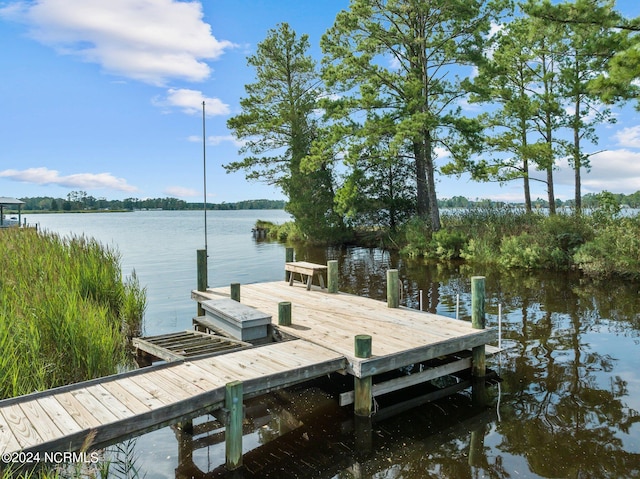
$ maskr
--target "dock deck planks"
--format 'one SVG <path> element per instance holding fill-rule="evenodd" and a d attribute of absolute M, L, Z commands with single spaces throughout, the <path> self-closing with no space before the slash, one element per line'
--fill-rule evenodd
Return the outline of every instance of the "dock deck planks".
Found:
<path fill-rule="evenodd" d="M 421 361 L 487 344 L 496 340 L 496 331 L 492 329 L 481 330 L 472 328 L 472 323 L 402 307 L 390 308 L 383 302 L 344 293 L 330 294 L 317 289 L 307 290 L 302 287 L 289 287 L 286 281 L 242 285 L 241 302 L 269 314 L 274 318 L 278 318 L 278 303 L 287 301 L 292 303 L 292 326 L 278 326 L 286 333 L 340 353 L 348 359 L 348 372 L 359 377 L 378 374 Z M 372 336 L 372 357 L 367 359 L 356 358 L 354 351 L 354 335 L 367 334 Z M 226 294 L 228 288 L 215 288 L 205 292 L 192 292 L 194 297 L 201 296 L 208 299 Z"/>
<path fill-rule="evenodd" d="M 226 383 L 233 380 L 244 380 L 247 397 L 330 373 L 344 368 L 345 360 L 341 355 L 305 341 L 293 340 L 258 348 L 241 350 L 224 355 L 166 364 L 0 401 L 0 452 L 33 451 L 45 452 L 74 450 L 80 447 L 91 431 L 95 432 L 94 446 L 111 442 L 120 438 L 166 424 L 179 418 L 221 407 L 223 402 Z"/>
<path fill-rule="evenodd" d="M 247 398 L 338 371 L 346 371 L 360 378 L 378 374 L 418 362 L 484 345 L 496 339 L 496 331 L 473 329 L 470 323 L 405 308 L 388 308 L 386 303 L 342 293 L 332 294 L 312 288 L 290 287 L 286 281 L 242 285 L 241 302 L 278 318 L 278 302 L 292 302 L 292 325 L 278 327 L 285 333 L 297 339 L 237 350 L 225 354 L 191 358 L 0 401 L 0 453 L 24 450 L 43 452 L 77 450 L 91 434 L 96 447 L 186 418 L 193 417 L 223 406 L 226 383 L 242 380 L 244 393 Z M 372 335 L 372 358 L 355 358 L 353 337 L 359 334 Z M 220 289 L 192 293 L 193 299 L 204 300 L 228 296 L 227 289 Z M 181 341 L 179 334 L 164 335 L 159 343 Z M 181 343 L 183 350 L 189 345 Z"/>

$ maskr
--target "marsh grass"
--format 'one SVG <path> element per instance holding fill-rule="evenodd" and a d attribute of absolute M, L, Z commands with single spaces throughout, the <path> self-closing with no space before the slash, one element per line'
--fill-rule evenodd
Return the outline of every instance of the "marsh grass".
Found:
<path fill-rule="evenodd" d="M 26 468 L 17 466 L 0 469 L 0 479 L 136 479 L 145 477 L 141 472 L 138 464 L 138 457 L 135 447 L 137 439 L 133 438 L 106 448 L 88 453 L 90 458 L 87 462 L 77 462 L 63 463 L 56 465 L 42 463 L 30 468 Z M 87 452 L 84 448 L 80 452 Z"/>
<path fill-rule="evenodd" d="M 135 274 L 124 280 L 120 268 L 120 258 L 117 252 L 83 236 L 62 238 L 58 235 L 14 228 L 0 230 L 0 352 L 0 399 L 25 394 L 74 382 L 114 373 L 125 358 L 126 336 L 138 330 L 146 304 L 146 291 L 140 288 Z"/>
<path fill-rule="evenodd" d="M 588 215 L 561 214 L 549 215 L 539 212 L 528 213 L 522 209 L 509 207 L 495 208 L 482 207 L 442 213 L 442 230 L 432 233 L 425 221 L 414 218 L 404 225 L 399 243 L 404 244 L 400 252 L 410 257 L 444 261 L 461 259 L 471 264 L 494 264 L 505 268 L 566 270 L 578 269 L 590 276 L 621 276 L 633 279 L 640 279 L 640 216 L 619 216 L 620 209 L 605 203 L 604 207 L 595 209 Z"/>

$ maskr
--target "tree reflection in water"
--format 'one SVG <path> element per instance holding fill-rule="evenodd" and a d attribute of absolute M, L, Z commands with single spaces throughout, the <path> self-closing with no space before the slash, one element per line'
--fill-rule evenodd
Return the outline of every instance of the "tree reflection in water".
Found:
<path fill-rule="evenodd" d="M 365 452 L 356 448 L 351 411 L 313 395 L 307 402 L 314 412 L 295 410 L 295 401 L 270 410 L 271 422 L 263 423 L 253 436 L 254 447 L 244 455 L 245 468 L 232 477 L 397 478 L 405 479 L 490 477 L 495 478 L 615 478 L 640 477 L 640 285 L 621 281 L 595 282 L 572 272 L 560 273 L 503 272 L 466 266 L 429 266 L 374 249 L 298 249 L 295 259 L 323 263 L 332 258 L 340 261 L 340 290 L 384 300 L 386 295 L 385 276 L 387 268 L 398 268 L 403 288 L 403 304 L 417 309 L 421 290 L 424 310 L 454 317 L 458 294 L 461 321 L 470 319 L 470 276 L 486 276 L 487 327 L 497 327 L 498 304 L 502 305 L 503 343 L 508 349 L 490 359 L 487 366 L 498 369 L 503 381 L 498 388 L 489 388 L 490 408 L 474 409 L 469 392 L 438 401 L 372 424 L 370 448 Z M 182 449 L 181 455 L 197 464 L 185 462 L 176 469 L 176 477 L 225 477 L 223 445 L 206 455 Z"/>

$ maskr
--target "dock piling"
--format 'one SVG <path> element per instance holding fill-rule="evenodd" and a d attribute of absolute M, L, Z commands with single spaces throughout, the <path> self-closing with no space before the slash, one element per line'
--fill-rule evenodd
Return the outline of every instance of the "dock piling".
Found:
<path fill-rule="evenodd" d="M 370 417 L 372 410 L 372 375 L 365 377 L 354 377 L 354 411 L 357 416 L 363 416 Z M 372 337 L 369 335 L 355 335 L 355 356 L 358 358 L 367 358 L 371 357 L 372 351 Z"/>
<path fill-rule="evenodd" d="M 291 302 L 287 301 L 283 302 L 278 302 L 278 324 L 282 326 L 291 326 Z"/>
<path fill-rule="evenodd" d="M 327 276 L 328 286 L 327 284 L 328 293 L 338 293 L 338 281 L 339 277 L 338 264 L 338 260 L 329 260 L 327 263 Z"/>
<path fill-rule="evenodd" d="M 233 381 L 226 384 L 225 395 L 225 407 L 228 412 L 228 420 L 225 429 L 226 466 L 228 470 L 235 470 L 242 466 L 242 441 L 243 433 L 242 429 L 243 413 L 243 383 L 240 381 Z"/>
<path fill-rule="evenodd" d="M 207 249 L 198 249 L 197 252 L 197 290 L 203 292 L 207 290 L 208 284 L 207 252 Z M 197 316 L 203 316 L 205 313 L 201 306 L 200 301 L 197 304 Z"/>
<path fill-rule="evenodd" d="M 389 308 L 395 308 L 399 307 L 399 288 L 398 269 L 391 269 L 387 271 L 387 304 Z"/>
<path fill-rule="evenodd" d="M 231 283 L 230 286 L 230 295 L 231 299 L 236 300 L 234 301 L 240 302 L 240 283 Z"/>
<path fill-rule="evenodd" d="M 472 348 L 472 375 L 473 379 L 472 394 L 473 402 L 479 405 L 486 403 L 485 383 L 484 378 L 486 374 L 486 362 L 485 345 L 484 344 Z M 473 276 L 471 280 L 472 304 L 472 327 L 475 329 L 485 329 L 486 322 L 485 315 L 485 277 L 481 276 Z"/>
<path fill-rule="evenodd" d="M 288 246 L 285 250 L 285 262 L 293 262 L 294 260 L 294 249 Z M 288 281 L 290 280 L 290 275 L 294 273 L 292 273 L 287 271 L 285 271 L 285 280 Z"/>

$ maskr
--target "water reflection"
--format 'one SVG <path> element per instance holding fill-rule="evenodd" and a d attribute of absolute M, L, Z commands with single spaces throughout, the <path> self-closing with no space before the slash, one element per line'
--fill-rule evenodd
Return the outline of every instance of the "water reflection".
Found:
<path fill-rule="evenodd" d="M 248 431 L 245 440 L 253 435 L 257 440 L 255 447 L 244 454 L 241 470 L 229 472 L 221 464 L 224 460 L 224 439 L 215 421 L 196 424 L 194 434 L 175 428 L 179 451 L 180 462 L 175 471 L 175 479 L 208 478 L 239 478 L 246 479 L 269 478 L 351 478 L 396 477 L 410 478 L 441 477 L 471 478 L 478 468 L 503 473 L 502 466 L 490 461 L 483 442 L 486 432 L 496 416 L 494 409 L 474 408 L 467 395 L 455 395 L 445 401 L 426 405 L 417 412 L 412 413 L 410 422 L 407 416 L 399 416 L 377 423 L 364 418 L 354 418 L 349 412 L 337 407 L 334 400 L 318 389 L 307 388 L 267 397 L 262 404 L 268 403 L 261 416 L 248 412 L 246 423 Z M 255 403 L 250 403 L 249 408 L 256 408 Z M 367 424 L 358 424 L 358 420 L 364 420 Z"/>
<path fill-rule="evenodd" d="M 494 460 L 475 462 L 488 477 L 637 477 L 640 473 L 640 363 L 638 351 L 640 332 L 640 300 L 638 283 L 614 280 L 603 282 L 583 278 L 576 272 L 535 274 L 524 272 L 479 271 L 468 266 L 444 267 L 411 262 L 379 250 L 344 249 L 325 251 L 309 250 L 302 252 L 310 262 L 338 259 L 341 265 L 341 290 L 385 299 L 385 270 L 390 267 L 399 269 L 404 293 L 403 304 L 417 308 L 421 291 L 424 310 L 452 316 L 458 306 L 461 319 L 470 318 L 470 276 L 480 274 L 486 276 L 488 327 L 497 326 L 497 304 L 502 305 L 503 339 L 512 348 L 493 360 L 505 381 L 501 384 L 500 421 L 492 425 L 486 457 Z M 466 477 L 464 459 L 447 445 L 429 451 L 429 466 L 419 467 L 404 463 L 387 471 L 385 477 Z M 403 430 L 396 440 L 405 443 L 424 440 L 413 431 Z M 421 412 L 416 410 L 400 416 L 407 424 L 414 425 Z M 445 455 L 453 465 L 433 467 L 434 459 Z"/>
<path fill-rule="evenodd" d="M 403 304 L 416 308 L 421 290 L 424 310 L 453 316 L 458 296 L 461 319 L 470 318 L 470 276 L 481 273 L 486 276 L 488 327 L 497 326 L 497 305 L 502 304 L 503 340 L 511 348 L 490 360 L 490 366 L 499 369 L 503 382 L 498 389 L 489 389 L 491 408 L 474 410 L 470 396 L 463 394 L 420 407 L 373 425 L 369 453 L 358 447 L 350 411 L 329 409 L 300 421 L 300 426 L 245 453 L 245 468 L 234 477 L 252 478 L 263 477 L 407 478 L 536 477 L 638 477 L 640 473 L 640 377 L 638 284 L 613 281 L 602 283 L 586 280 L 575 273 L 533 275 L 521 272 L 472 271 L 467 267 L 438 267 L 409 262 L 380 250 L 341 249 L 298 251 L 298 258 L 316 262 L 339 259 L 341 267 L 341 290 L 383 299 L 386 295 L 385 274 L 387 267 L 399 268 L 404 290 Z M 221 465 L 198 477 L 227 477 Z"/>
<path fill-rule="evenodd" d="M 503 380 L 499 388 L 489 389 L 491 409 L 475 410 L 467 393 L 426 405 L 372 425 L 370 453 L 357 453 L 350 407 L 343 410 L 326 402 L 316 391 L 293 403 L 317 405 L 317 415 L 291 406 L 287 398 L 259 400 L 262 409 L 251 418 L 245 439 L 245 477 L 273 477 L 400 478 L 404 479 L 478 477 L 513 478 L 567 477 L 614 478 L 640 477 L 640 284 L 613 280 L 602 282 L 586 280 L 574 272 L 558 273 L 501 272 L 462 265 L 446 266 L 424 265 L 375 248 L 296 248 L 296 259 L 324 263 L 328 259 L 340 260 L 340 290 L 384 300 L 386 296 L 386 269 L 398 268 L 403 290 L 402 304 L 417 309 L 421 290 L 424 310 L 453 317 L 458 306 L 462 321 L 470 318 L 470 276 L 486 276 L 487 326 L 498 325 L 498 304 L 502 305 L 503 342 L 511 348 L 487 361 L 490 368 L 498 370 Z M 118 244 L 125 263 L 125 273 L 135 267 L 150 293 L 147 334 L 156 334 L 189 328 L 194 308 L 188 293 L 195 283 L 195 249 L 201 247 L 200 237 L 184 236 L 188 230 L 199 236 L 198 217 L 180 211 L 130 215 L 86 215 L 50 215 L 48 222 L 68 221 L 69 226 Z M 167 428 L 138 438 L 136 454 L 141 475 L 149 479 L 173 477 L 223 477 L 224 447 L 217 429 L 182 438 L 183 448 L 179 450 L 176 430 Z M 234 281 L 249 282 L 283 279 L 284 246 L 253 241 L 250 230 L 255 218 L 247 215 L 241 226 L 229 218 L 212 229 L 210 274 L 211 286 L 221 286 Z M 313 467 L 307 475 L 294 476 L 294 472 L 307 463 Z M 212 422 L 211 416 L 194 422 Z M 305 396 L 301 389 L 289 393 Z"/>

